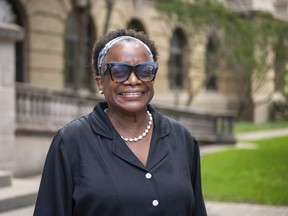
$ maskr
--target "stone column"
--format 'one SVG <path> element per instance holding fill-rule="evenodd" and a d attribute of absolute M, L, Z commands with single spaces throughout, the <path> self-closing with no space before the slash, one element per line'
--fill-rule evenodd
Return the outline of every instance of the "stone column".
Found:
<path fill-rule="evenodd" d="M 11 173 L 13 172 L 14 158 L 15 132 L 15 117 L 16 113 L 15 100 L 15 53 L 15 42 L 24 39 L 24 33 L 21 27 L 17 25 L 13 24 L 4 23 L 0 23 L 0 104 L 0 167 L 0 171 L 6 171 Z"/>

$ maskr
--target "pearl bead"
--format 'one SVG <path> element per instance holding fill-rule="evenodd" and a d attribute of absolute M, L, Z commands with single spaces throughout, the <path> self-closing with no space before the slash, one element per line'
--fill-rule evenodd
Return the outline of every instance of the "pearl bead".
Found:
<path fill-rule="evenodd" d="M 137 136 L 139 137 L 133 138 L 124 138 L 122 135 L 121 138 L 126 142 L 136 142 L 144 138 L 147 134 L 151 128 L 151 126 L 153 122 L 153 118 L 151 113 L 147 110 L 147 112 L 149 116 L 149 121 L 147 126 L 145 130 L 142 135 Z"/>

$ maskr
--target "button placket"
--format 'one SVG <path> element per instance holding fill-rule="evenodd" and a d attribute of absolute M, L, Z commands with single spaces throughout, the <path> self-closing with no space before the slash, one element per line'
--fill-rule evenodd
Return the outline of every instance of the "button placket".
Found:
<path fill-rule="evenodd" d="M 156 207 L 159 205 L 159 201 L 157 199 L 153 199 L 155 200 L 152 200 L 152 204 L 155 208 Z M 148 171 L 145 175 L 145 178 L 148 180 L 152 178 L 153 177 L 151 173 L 149 172 Z"/>

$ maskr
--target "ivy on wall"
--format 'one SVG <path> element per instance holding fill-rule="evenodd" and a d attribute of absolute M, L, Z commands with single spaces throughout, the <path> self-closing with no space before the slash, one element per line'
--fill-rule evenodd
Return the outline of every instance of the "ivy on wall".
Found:
<path fill-rule="evenodd" d="M 287 83 L 287 70 L 286 65 L 288 65 L 288 23 L 275 18 L 270 13 L 250 11 L 250 12 L 237 13 L 230 10 L 216 0 L 158 0 L 155 7 L 161 12 L 169 17 L 174 23 L 178 23 L 186 28 L 185 30 L 192 37 L 203 33 L 209 38 L 212 34 L 216 32 L 221 35 L 219 49 L 217 53 L 219 61 L 216 67 L 222 67 L 214 70 L 224 70 L 233 73 L 240 74 L 246 81 L 240 96 L 242 96 L 242 105 L 239 109 L 245 110 L 251 103 L 251 97 L 255 90 L 252 86 L 252 81 L 251 77 L 256 75 L 259 80 L 264 79 L 266 72 L 272 68 L 275 70 L 275 90 L 283 92 Z M 212 67 L 205 65 L 206 68 Z"/>
<path fill-rule="evenodd" d="M 186 27 L 186 31 L 190 33 L 192 37 L 198 33 L 203 32 L 209 35 L 209 33 L 215 31 L 223 33 L 222 43 L 220 48 L 221 56 L 225 62 L 225 67 L 229 68 L 230 71 L 243 73 L 260 72 L 264 72 L 269 68 L 274 67 L 280 70 L 284 70 L 284 66 L 288 59 L 288 23 L 274 18 L 271 14 L 262 12 L 250 12 L 239 14 L 229 10 L 216 0 L 196 0 L 192 1 L 170 0 L 158 0 L 156 4 L 156 8 L 168 15 L 173 20 L 182 24 Z M 275 54 L 276 59 L 271 66 L 271 61 L 267 63 L 267 57 L 272 50 Z"/>

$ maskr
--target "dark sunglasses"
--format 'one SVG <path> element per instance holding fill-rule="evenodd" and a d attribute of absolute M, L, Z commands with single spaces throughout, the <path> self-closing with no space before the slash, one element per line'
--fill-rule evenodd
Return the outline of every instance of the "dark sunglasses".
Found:
<path fill-rule="evenodd" d="M 133 71 L 137 78 L 143 82 L 147 82 L 152 81 L 155 79 L 156 73 L 158 69 L 158 63 L 156 62 L 142 62 L 134 66 L 120 62 L 108 62 L 106 68 L 109 72 L 112 80 L 119 83 L 124 82 L 129 79 L 130 76 Z"/>

